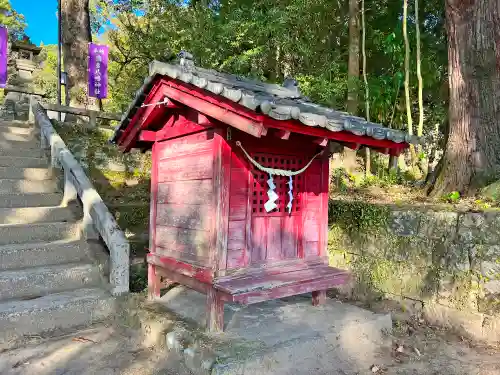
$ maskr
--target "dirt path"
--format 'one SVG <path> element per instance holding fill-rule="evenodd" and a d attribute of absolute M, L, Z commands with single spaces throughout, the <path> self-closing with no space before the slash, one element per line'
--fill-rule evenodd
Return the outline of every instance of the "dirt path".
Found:
<path fill-rule="evenodd" d="M 163 349 L 144 348 L 141 341 L 132 331 L 125 331 L 107 326 L 99 326 L 94 328 L 56 339 L 40 341 L 35 339 L 35 342 L 18 349 L 4 352 L 0 356 L 0 374 L 5 375 L 114 375 L 186 375 L 190 374 L 176 358 Z"/>
<path fill-rule="evenodd" d="M 375 364 L 378 368 L 372 368 L 372 373 L 379 374 L 404 375 L 416 374 L 425 375 L 500 375 L 500 349 L 488 347 L 473 343 L 461 337 L 444 330 L 425 326 L 422 322 L 406 322 L 395 326 L 392 338 L 392 348 L 384 353 L 385 364 Z"/>
<path fill-rule="evenodd" d="M 133 375 L 187 375 L 191 374 L 175 355 L 171 355 L 163 348 L 144 348 L 142 342 L 133 331 L 127 331 L 109 326 L 100 326 L 55 339 L 41 341 L 36 338 L 21 348 L 0 353 L 0 374 L 5 375 Z M 379 360 L 373 367 L 364 369 L 354 369 L 342 375 L 382 374 L 391 375 L 500 375 L 500 349 L 475 345 L 468 341 L 446 331 L 427 327 L 420 322 L 396 324 L 392 337 L 392 348 L 383 349 L 379 356 Z"/>

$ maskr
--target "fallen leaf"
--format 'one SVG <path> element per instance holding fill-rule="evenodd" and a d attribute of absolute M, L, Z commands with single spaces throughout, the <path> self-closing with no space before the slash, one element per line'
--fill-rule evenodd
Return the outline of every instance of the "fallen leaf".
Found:
<path fill-rule="evenodd" d="M 421 353 L 418 348 L 415 347 L 414 350 L 416 354 L 420 357 L 421 355 Z"/>
<path fill-rule="evenodd" d="M 371 370 L 373 373 L 376 373 L 380 371 L 380 368 L 378 366 L 374 365 L 372 365 Z"/>
<path fill-rule="evenodd" d="M 399 345 L 396 350 L 397 352 L 402 353 L 404 352 L 404 347 L 401 345 Z"/>

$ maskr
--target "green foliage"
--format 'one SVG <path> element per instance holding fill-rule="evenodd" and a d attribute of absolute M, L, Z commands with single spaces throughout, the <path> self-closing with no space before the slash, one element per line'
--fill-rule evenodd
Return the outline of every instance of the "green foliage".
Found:
<path fill-rule="evenodd" d="M 124 110 L 147 74 L 147 65 L 152 60 L 170 61 L 182 49 L 192 52 L 198 66 L 217 69 L 270 82 L 281 83 L 286 76 L 293 76 L 299 81 L 302 92 L 316 102 L 342 110 L 344 109 L 347 89 L 348 22 L 348 10 L 344 3 L 324 0 L 278 2 L 266 0 L 211 1 L 117 0 L 113 1 L 91 0 L 92 27 L 94 32 L 110 21 L 113 25 L 99 38 L 111 45 L 110 80 L 111 98 L 103 102 L 106 109 L 116 111 Z M 366 0 L 368 75 L 373 120 L 398 129 L 405 129 L 404 101 L 401 97 L 403 61 L 404 52 L 400 21 L 401 4 L 397 2 Z M 421 11 L 423 16 L 422 44 L 426 118 L 432 119 L 432 126 L 443 121 L 445 114 L 442 87 L 446 79 L 446 47 L 444 29 L 444 4 L 426 4 Z M 410 19 L 410 41 L 414 43 L 415 37 Z M 416 86 L 416 78 L 412 72 L 411 83 Z M 417 108 L 416 102 L 411 106 Z"/>
<path fill-rule="evenodd" d="M 10 37 L 15 40 L 20 39 L 24 36 L 24 31 L 27 25 L 26 24 L 23 15 L 16 12 L 12 7 L 10 0 L 0 0 L 0 25 L 6 26 L 8 29 Z"/>
<path fill-rule="evenodd" d="M 42 50 L 36 60 L 38 68 L 34 73 L 34 83 L 38 90 L 45 92 L 48 101 L 55 103 L 57 98 L 57 45 L 43 45 Z"/>
<path fill-rule="evenodd" d="M 455 191 L 445 195 L 441 198 L 441 200 L 449 203 L 458 203 L 461 197 L 459 192 Z"/>

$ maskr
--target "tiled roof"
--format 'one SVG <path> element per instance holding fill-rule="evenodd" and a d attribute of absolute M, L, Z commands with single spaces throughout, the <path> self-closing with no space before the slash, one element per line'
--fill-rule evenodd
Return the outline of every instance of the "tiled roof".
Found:
<path fill-rule="evenodd" d="M 300 94 L 299 90 L 290 80 L 283 86 L 265 83 L 244 78 L 238 76 L 192 66 L 187 67 L 180 64 L 170 64 L 154 61 L 149 66 L 149 76 L 145 80 L 143 86 L 137 91 L 136 96 L 122 118 L 121 123 L 113 139 L 117 138 L 120 130 L 125 129 L 137 110 L 143 103 L 154 82 L 154 78 L 158 75 L 171 77 L 224 97 L 254 111 L 258 111 L 276 120 L 287 120 L 294 119 L 308 126 L 325 128 L 332 132 L 347 131 L 360 136 L 366 135 L 378 140 L 386 139 L 398 143 L 406 142 L 415 144 L 419 144 L 419 138 L 398 130 L 387 128 L 375 123 L 369 122 L 362 118 L 315 104 Z"/>

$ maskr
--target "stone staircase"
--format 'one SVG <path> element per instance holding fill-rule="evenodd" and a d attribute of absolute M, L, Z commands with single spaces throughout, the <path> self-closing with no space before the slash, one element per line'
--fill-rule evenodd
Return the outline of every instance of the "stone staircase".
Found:
<path fill-rule="evenodd" d="M 63 197 L 58 177 L 51 170 L 46 156 L 40 148 L 37 130 L 25 121 L 0 121 L 0 349 L 23 337 L 84 325 L 106 318 L 113 312 L 115 300 L 108 291 L 106 274 L 108 257 L 100 243 L 85 240 L 81 234 L 81 207 L 60 205 Z"/>

